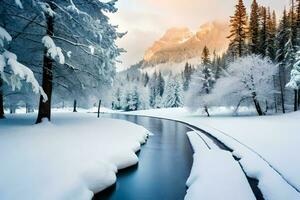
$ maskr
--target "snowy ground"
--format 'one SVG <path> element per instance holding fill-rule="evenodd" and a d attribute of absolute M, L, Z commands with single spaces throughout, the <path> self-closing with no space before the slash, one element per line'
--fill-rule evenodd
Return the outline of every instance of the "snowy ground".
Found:
<path fill-rule="evenodd" d="M 187 181 L 188 190 L 186 195 L 185 200 L 209 199 L 217 200 L 230 199 L 255 200 L 255 197 L 242 170 L 239 165 L 234 159 L 230 152 L 219 149 L 217 146 L 211 143 L 210 143 L 208 147 L 195 131 L 187 133 L 193 147 L 194 151 L 194 158 L 193 165 L 190 176 Z"/>
<path fill-rule="evenodd" d="M 300 159 L 298 155 L 300 140 L 300 136 L 299 132 L 300 128 L 300 112 L 283 115 L 269 116 L 260 117 L 254 116 L 233 117 L 225 115 L 229 112 L 225 108 L 221 115 L 208 118 L 203 115 L 192 114 L 185 109 L 181 108 L 177 109 L 166 109 L 131 112 L 128 114 L 134 114 L 159 117 L 178 120 L 187 122 L 211 133 L 227 145 L 234 150 L 233 154 L 241 158 L 240 162 L 248 176 L 259 179 L 259 186 L 265 198 L 274 200 L 289 199 L 300 199 L 300 175 L 299 171 L 300 167 Z M 248 111 L 243 113 L 247 115 Z"/>
<path fill-rule="evenodd" d="M 134 153 L 140 149 L 140 145 L 145 142 L 148 132 L 144 128 L 128 122 L 109 119 L 97 119 L 93 114 L 71 113 L 54 113 L 52 123 L 46 122 L 39 125 L 34 125 L 35 115 L 7 115 L 8 118 L 0 121 L 0 200 L 7 200 L 17 199 L 28 200 L 51 200 L 70 199 L 74 200 L 91 199 L 94 193 L 98 192 L 111 185 L 116 181 L 116 176 L 117 170 L 136 164 L 139 158 Z"/>

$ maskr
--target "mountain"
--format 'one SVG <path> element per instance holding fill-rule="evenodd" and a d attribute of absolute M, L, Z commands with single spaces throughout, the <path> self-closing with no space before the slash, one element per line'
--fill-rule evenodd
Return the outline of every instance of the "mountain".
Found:
<path fill-rule="evenodd" d="M 184 63 L 188 61 L 195 64 L 200 62 L 201 54 L 203 49 L 205 45 L 210 49 L 211 53 L 215 50 L 218 55 L 226 51 L 229 43 L 227 37 L 229 34 L 229 27 L 228 23 L 217 21 L 212 22 L 201 25 L 197 31 L 193 32 L 186 27 L 182 28 L 172 28 L 166 31 L 164 35 L 149 48 L 146 51 L 144 55 L 144 59 L 142 67 L 143 71 L 153 71 L 157 70 L 168 71 L 180 71 L 184 67 Z"/>

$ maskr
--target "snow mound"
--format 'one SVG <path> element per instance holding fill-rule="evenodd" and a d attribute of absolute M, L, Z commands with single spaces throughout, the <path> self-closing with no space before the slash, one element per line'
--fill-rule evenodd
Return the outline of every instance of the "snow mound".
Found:
<path fill-rule="evenodd" d="M 0 200 L 7 200 L 17 199 L 28 200 L 37 200 L 41 199 L 48 200 L 61 200 L 70 199 L 74 200 L 91 199 L 94 193 L 98 192 L 113 184 L 116 180 L 116 174 L 118 170 L 138 163 L 138 158 L 135 153 L 146 140 L 148 131 L 142 127 L 128 122 L 118 120 L 106 119 L 99 119 L 88 114 L 67 114 L 55 113 L 53 117 L 54 121 L 52 123 L 46 122 L 39 125 L 32 125 L 35 117 L 33 114 L 30 120 L 21 115 L 17 115 L 11 119 L 9 118 L 0 122 L 0 157 L 1 161 L 0 170 Z"/>

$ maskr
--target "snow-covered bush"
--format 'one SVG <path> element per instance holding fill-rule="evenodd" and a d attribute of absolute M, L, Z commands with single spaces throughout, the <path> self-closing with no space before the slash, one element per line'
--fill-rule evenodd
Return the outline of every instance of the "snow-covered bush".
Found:
<path fill-rule="evenodd" d="M 239 106 L 242 103 L 246 103 L 254 105 L 259 115 L 263 115 L 264 113 L 261 106 L 263 102 L 269 104 L 273 103 L 274 92 L 273 77 L 276 73 L 276 65 L 271 62 L 268 58 L 262 58 L 256 55 L 248 55 L 250 56 L 243 57 L 230 64 L 227 70 L 227 75 L 219 79 L 211 93 L 203 100 L 209 105 Z"/>

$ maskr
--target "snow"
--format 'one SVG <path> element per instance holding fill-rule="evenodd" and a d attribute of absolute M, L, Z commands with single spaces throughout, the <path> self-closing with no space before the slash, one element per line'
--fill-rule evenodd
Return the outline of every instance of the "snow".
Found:
<path fill-rule="evenodd" d="M 145 142 L 148 131 L 142 127 L 136 125 L 125 121 L 106 119 L 97 119 L 94 115 L 79 113 L 53 113 L 53 123 L 45 122 L 39 125 L 32 125 L 35 119 L 35 115 L 14 115 L 0 121 L 0 157 L 1 161 L 0 170 L 0 200 L 21 199 L 25 200 L 44 199 L 54 199 L 58 200 L 63 199 L 70 199 L 74 200 L 91 199 L 94 193 L 98 192 L 113 184 L 116 180 L 116 174 L 118 170 L 135 164 L 139 161 L 135 153 L 140 149 L 140 145 Z"/>
<path fill-rule="evenodd" d="M 65 58 L 62 52 L 62 50 L 61 48 L 56 46 L 54 42 L 50 36 L 47 35 L 42 38 L 42 42 L 47 49 L 48 49 L 47 53 L 47 57 L 48 56 L 53 59 L 57 61 L 61 64 L 64 64 L 65 62 Z"/>
<path fill-rule="evenodd" d="M 291 73 L 291 77 L 290 80 L 287 84 L 286 87 L 294 90 L 298 90 L 300 87 L 300 51 L 298 51 L 296 55 L 296 61 L 294 65 L 293 66 L 293 70 L 292 68 L 290 75 Z"/>
<path fill-rule="evenodd" d="M 8 32 L 3 28 L 0 26 L 0 47 L 3 47 L 4 46 L 4 42 L 2 41 L 6 41 L 9 42 L 13 39 L 12 38 Z"/>
<path fill-rule="evenodd" d="M 33 72 L 28 68 L 22 64 L 17 61 L 17 56 L 13 53 L 10 52 L 6 50 L 4 50 L 3 54 L 0 54 L 0 70 L 1 78 L 11 86 L 13 90 L 20 89 L 21 89 L 22 85 L 21 81 L 24 80 L 32 85 L 32 91 L 36 93 L 40 93 L 43 97 L 44 101 L 47 101 L 47 96 L 38 82 L 35 78 Z M 12 70 L 12 74 L 9 79 L 5 76 L 4 72 L 4 69 L 6 66 L 10 67 L 11 72 Z"/>
<path fill-rule="evenodd" d="M 53 11 L 48 3 L 41 2 L 39 1 L 38 3 L 40 7 L 43 12 L 44 13 L 52 17 L 54 17 L 55 14 L 57 14 Z"/>
<path fill-rule="evenodd" d="M 236 117 L 220 115 L 208 118 L 198 113 L 193 114 L 182 108 L 176 109 L 166 109 L 130 112 L 127 114 L 134 114 L 167 118 L 182 121 L 198 127 L 212 134 L 224 143 L 229 147 L 234 150 L 233 154 L 240 158 L 240 162 L 248 176 L 259 180 L 259 187 L 266 199 L 278 200 L 283 199 L 300 199 L 300 177 L 299 173 L 300 165 L 300 160 L 298 153 L 300 138 L 299 132 L 300 128 L 299 119 L 300 121 L 300 112 L 297 112 L 283 115 L 267 116 L 260 117 L 256 116 L 250 116 Z"/>
<path fill-rule="evenodd" d="M 90 52 L 93 56 L 95 52 L 95 47 L 91 45 L 89 46 Z"/>
<path fill-rule="evenodd" d="M 15 4 L 20 8 L 23 9 L 23 6 L 20 0 L 15 0 Z"/>
<path fill-rule="evenodd" d="M 211 199 L 218 200 L 229 199 L 233 199 L 254 200 L 255 198 L 244 174 L 243 173 L 241 168 L 229 152 L 216 149 L 209 149 L 201 139 L 195 132 L 189 132 L 187 133 L 194 150 L 194 159 L 192 168 L 191 173 L 187 181 L 188 190 L 184 200 Z"/>

